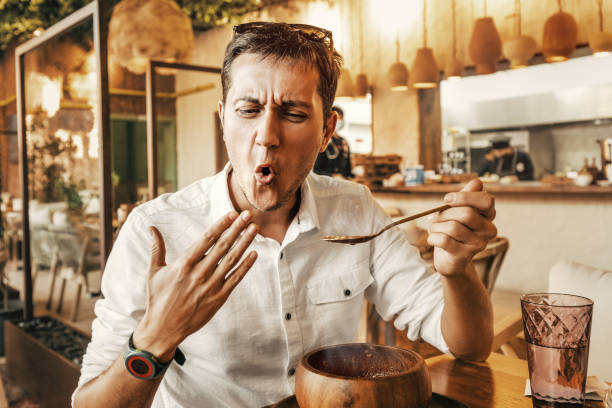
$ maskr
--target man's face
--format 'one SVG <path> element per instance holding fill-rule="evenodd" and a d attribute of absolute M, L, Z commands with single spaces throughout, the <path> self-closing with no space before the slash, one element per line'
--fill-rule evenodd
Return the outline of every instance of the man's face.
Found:
<path fill-rule="evenodd" d="M 260 211 L 271 211 L 279 208 L 293 199 L 297 190 L 313 167 L 318 152 L 323 151 L 335 126 L 336 115 L 332 115 L 324 124 L 322 100 L 317 91 L 319 77 L 317 71 L 300 63 L 281 62 L 273 58 L 262 59 L 258 54 L 243 54 L 234 60 L 231 70 L 231 87 L 227 93 L 225 105 L 219 101 L 219 112 L 223 125 L 224 139 L 233 169 L 230 187 L 237 200 L 246 199 L 251 206 Z"/>

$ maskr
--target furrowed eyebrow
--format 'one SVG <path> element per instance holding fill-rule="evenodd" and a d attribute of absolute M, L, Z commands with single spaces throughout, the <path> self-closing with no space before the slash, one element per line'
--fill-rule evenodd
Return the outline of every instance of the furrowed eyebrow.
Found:
<path fill-rule="evenodd" d="M 238 101 L 242 101 L 255 104 L 261 104 L 259 100 L 258 99 L 253 97 L 246 96 L 238 99 Z"/>
<path fill-rule="evenodd" d="M 292 100 L 288 100 L 290 101 L 285 101 L 281 104 L 283 108 L 300 107 L 308 109 L 311 109 L 311 105 L 305 102 Z"/>

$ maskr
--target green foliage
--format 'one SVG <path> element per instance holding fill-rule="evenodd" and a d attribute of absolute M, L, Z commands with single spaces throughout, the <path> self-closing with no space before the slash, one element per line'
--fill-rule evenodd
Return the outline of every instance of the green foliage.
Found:
<path fill-rule="evenodd" d="M 12 41 L 21 42 L 29 39 L 36 29 L 48 27 L 87 4 L 90 0 L 0 0 L 0 54 Z M 292 0 L 177 0 L 177 3 L 191 19 L 195 31 L 203 31 L 218 26 L 235 22 L 248 13 L 260 10 L 271 5 L 288 3 Z M 110 8 L 115 6 L 120 0 L 99 0 L 106 1 Z"/>
<path fill-rule="evenodd" d="M 55 179 L 55 187 L 59 201 L 66 201 L 70 210 L 76 211 L 80 211 L 83 206 L 83 202 L 79 194 L 79 191 L 85 188 L 83 181 L 78 185 L 73 182 L 67 184 L 61 179 Z"/>

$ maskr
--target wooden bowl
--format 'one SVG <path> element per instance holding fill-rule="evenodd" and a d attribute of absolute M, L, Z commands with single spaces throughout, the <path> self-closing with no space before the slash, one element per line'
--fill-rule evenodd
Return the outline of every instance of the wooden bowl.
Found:
<path fill-rule="evenodd" d="M 365 343 L 351 343 L 324 347 L 310 352 L 301 359 L 296 372 L 296 397 L 300 408 L 365 407 L 371 408 L 384 407 L 420 408 L 427 407 L 431 398 L 431 381 L 424 359 L 415 352 L 395 347 Z"/>

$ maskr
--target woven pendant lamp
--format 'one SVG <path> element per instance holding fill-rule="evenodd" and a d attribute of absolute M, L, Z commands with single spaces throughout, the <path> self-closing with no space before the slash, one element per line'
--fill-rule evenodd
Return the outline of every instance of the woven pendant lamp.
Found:
<path fill-rule="evenodd" d="M 355 96 L 355 90 L 351 76 L 350 71 L 346 68 L 342 68 L 340 74 L 338 82 L 335 98 L 342 97 L 351 98 Z M 344 11 L 345 9 L 344 5 L 344 1 L 340 1 L 340 14 L 345 15 Z M 341 53 L 344 57 L 344 40 L 341 44 Z"/>
<path fill-rule="evenodd" d="M 485 17 L 480 18 L 475 21 L 470 41 L 469 48 L 470 56 L 476 67 L 476 74 L 490 74 L 496 72 L 497 63 L 502 54 L 502 43 L 494 21 L 491 17 L 486 17 L 486 0 L 484 0 Z"/>
<path fill-rule="evenodd" d="M 440 75 L 439 71 L 432 49 L 427 46 L 426 9 L 426 0 L 423 0 L 423 47 L 417 50 L 417 52 L 411 68 L 412 74 L 412 78 L 411 83 L 414 88 L 421 89 L 428 89 L 437 87 Z"/>
<path fill-rule="evenodd" d="M 593 34 L 589 38 L 589 45 L 593 52 L 594 56 L 604 56 L 609 54 L 612 49 L 612 34 L 603 31 L 603 0 L 596 0 L 598 5 L 599 27 L 599 31 Z"/>
<path fill-rule="evenodd" d="M 515 15 L 517 18 L 517 35 L 503 44 L 504 55 L 510 60 L 510 67 L 514 69 L 526 67 L 528 64 L 528 60 L 532 58 L 536 51 L 537 45 L 534 39 L 530 36 L 522 35 L 521 32 L 522 27 L 521 16 L 521 0 L 515 0 Z"/>
<path fill-rule="evenodd" d="M 191 21 L 173 0 L 123 0 L 114 7 L 109 26 L 109 50 L 111 55 L 119 64 L 135 74 L 143 74 L 150 59 L 162 60 L 172 62 L 188 62 L 193 52 L 194 44 L 194 36 Z M 174 71 L 161 69 L 159 73 L 166 74 Z"/>
<path fill-rule="evenodd" d="M 343 68 L 340 73 L 336 95 L 336 97 L 354 97 L 355 95 L 353 82 L 349 70 L 345 68 Z"/>
<path fill-rule="evenodd" d="M 363 51 L 363 2 L 364 1 L 360 0 L 359 5 L 359 36 L 360 44 L 359 42 L 360 60 L 360 73 L 356 76 L 355 83 L 355 95 L 358 97 L 365 97 L 369 90 L 369 86 L 367 76 L 363 71 L 364 52 Z"/>
<path fill-rule="evenodd" d="M 452 54 L 451 58 L 447 62 L 444 71 L 447 80 L 457 80 L 461 78 L 463 70 L 463 64 L 458 60 L 457 55 L 456 27 L 456 0 L 452 0 L 453 36 L 453 45 Z"/>
<path fill-rule="evenodd" d="M 391 65 L 388 71 L 388 75 L 391 91 L 395 92 L 404 91 L 408 89 L 409 72 L 407 68 L 399 59 L 400 52 L 399 39 L 399 32 L 397 32 L 396 43 L 396 62 Z"/>
<path fill-rule="evenodd" d="M 562 7 L 561 0 L 558 0 L 559 11 L 548 18 L 544 26 L 542 45 L 542 50 L 547 62 L 559 62 L 567 60 L 575 50 L 577 38 L 577 25 L 574 17 L 570 14 L 562 11 Z"/>

